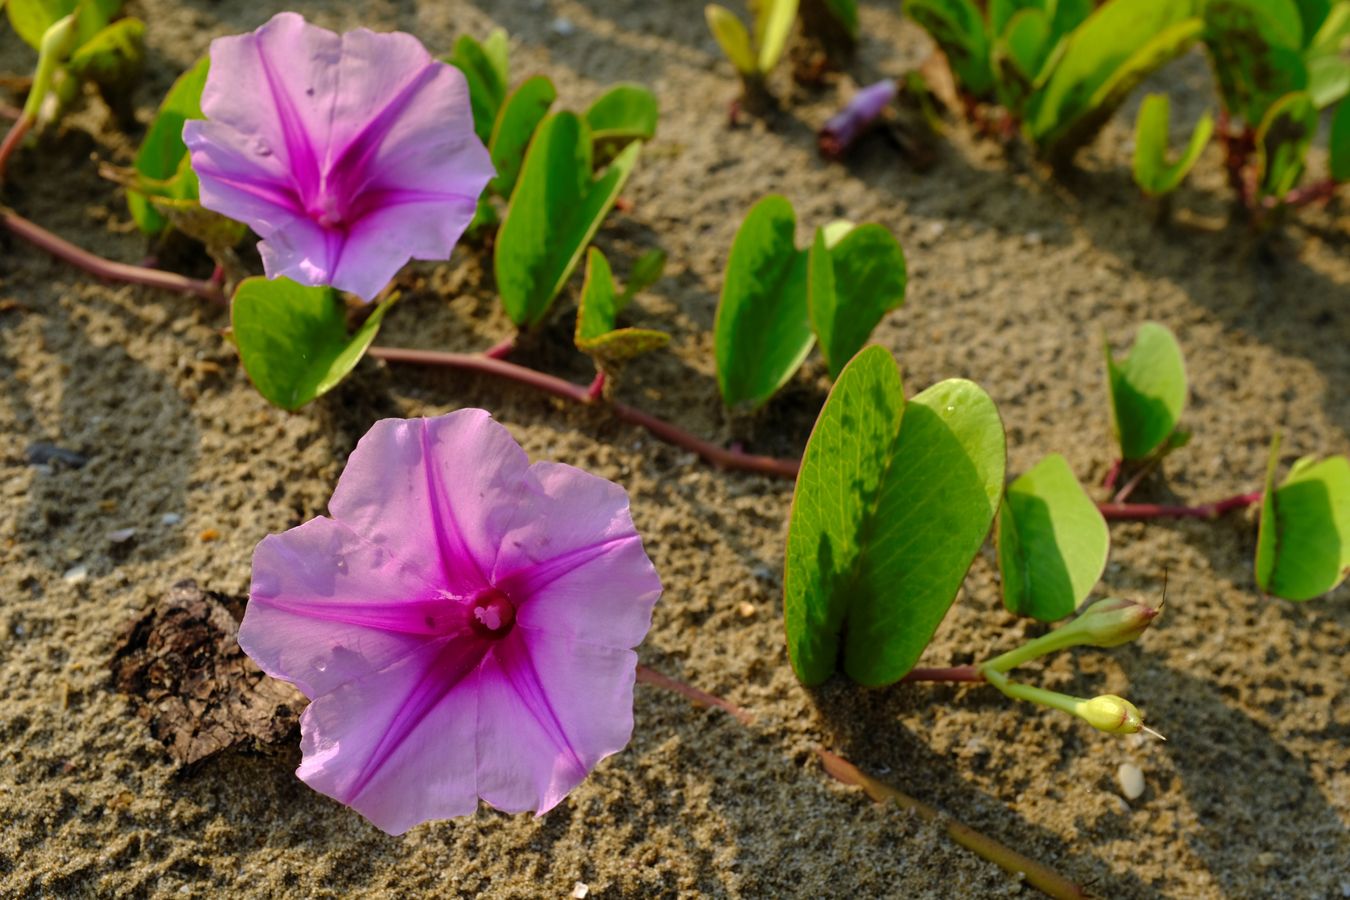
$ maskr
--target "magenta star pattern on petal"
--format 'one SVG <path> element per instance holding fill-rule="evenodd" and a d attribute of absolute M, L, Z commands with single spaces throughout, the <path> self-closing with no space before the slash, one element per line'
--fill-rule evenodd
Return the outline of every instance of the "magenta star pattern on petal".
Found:
<path fill-rule="evenodd" d="M 434 60 L 415 37 L 402 33 L 378 34 L 362 29 L 339 35 L 305 22 L 297 13 L 280 13 L 253 33 L 212 41 L 210 70 L 201 101 L 206 119 L 186 122 L 183 133 L 200 186 L 202 206 L 249 225 L 262 238 L 259 248 L 268 277 L 285 276 L 306 285 L 330 285 L 372 300 L 410 258 L 445 260 L 474 215 L 478 197 L 494 173 L 488 153 L 474 131 L 466 80 L 456 68 Z"/>
<path fill-rule="evenodd" d="M 239 634 L 240 645 L 270 675 L 294 683 L 313 701 L 303 714 L 301 779 L 396 835 L 425 820 L 471 814 L 481 799 L 501 810 L 544 812 L 556 805 L 602 759 L 625 747 L 631 735 L 637 646 L 648 631 L 661 584 L 631 520 L 626 493 L 614 483 L 563 464 L 529 462 L 522 448 L 484 410 L 468 409 L 437 418 L 378 421 L 353 451 L 329 505 L 330 514 L 263 540 L 255 550 L 250 600 Z"/>

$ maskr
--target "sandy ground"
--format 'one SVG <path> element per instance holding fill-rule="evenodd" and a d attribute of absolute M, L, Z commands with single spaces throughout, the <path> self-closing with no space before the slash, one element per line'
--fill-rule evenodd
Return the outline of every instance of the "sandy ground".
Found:
<path fill-rule="evenodd" d="M 98 283 L 24 245 L 0 238 L 0 887 L 0 896 L 564 896 L 580 881 L 596 896 L 1010 896 L 1028 890 L 924 824 L 829 780 L 811 753 L 817 742 L 1110 897 L 1350 897 L 1350 708 L 1346 687 L 1350 590 L 1300 606 L 1262 597 L 1253 582 L 1254 518 L 1120 526 L 1101 592 L 1156 600 L 1164 568 L 1171 572 L 1168 612 L 1136 646 L 1057 656 L 1032 674 L 1043 685 L 1084 696 L 1111 690 L 1131 697 L 1171 742 L 1109 737 L 1058 714 L 1012 703 L 986 687 L 800 688 L 786 665 L 780 608 L 782 552 L 791 484 L 717 472 L 638 430 L 498 382 L 364 362 L 347 384 L 297 415 L 270 408 L 252 389 L 220 335 L 223 313 L 181 297 Z M 635 321 L 672 331 L 672 349 L 629 366 L 618 395 L 697 432 L 776 454 L 799 453 L 828 385 L 816 360 L 758 418 L 730 422 L 721 409 L 713 377 L 711 328 L 725 257 L 743 212 L 767 191 L 787 194 L 806 229 L 836 217 L 883 222 L 901 237 L 912 267 L 910 299 L 876 334 L 901 360 L 911 392 L 949 375 L 975 378 L 996 398 L 1009 429 L 1010 473 L 1058 450 L 1084 479 L 1099 479 L 1111 459 L 1098 335 L 1123 345 L 1146 317 L 1169 323 L 1184 344 L 1194 391 L 1184 422 L 1196 438 L 1139 490 L 1141 500 L 1207 500 L 1258 487 L 1271 432 L 1284 429 L 1286 457 L 1350 451 L 1350 213 L 1344 203 L 1304 214 L 1265 248 L 1227 218 L 1229 203 L 1215 146 L 1178 197 L 1179 223 L 1161 231 L 1129 181 L 1129 107 L 1062 181 L 955 126 L 934 170 L 918 176 L 882 141 L 869 142 L 844 166 L 817 159 L 813 136 L 837 94 L 797 92 L 788 111 L 736 131 L 726 129 L 723 107 L 737 89 L 692 0 L 297 3 L 321 25 L 412 30 L 434 49 L 498 23 L 511 31 L 515 79 L 544 71 L 574 109 L 620 78 L 647 83 L 661 96 L 662 124 L 599 242 L 621 273 L 648 247 L 669 252 L 667 276 L 637 302 Z M 544 819 L 491 812 L 390 837 L 294 779 L 299 747 L 232 753 L 180 774 L 107 678 L 117 633 L 186 576 L 213 590 L 244 593 L 255 542 L 322 512 L 347 452 L 375 418 L 439 413 L 463 406 L 488 407 L 536 457 L 578 464 L 622 483 L 666 588 L 642 661 L 735 701 L 758 716 L 751 729 L 646 685 L 637 689 L 635 739 Z M 234 0 L 132 0 L 128 9 L 148 20 L 149 64 L 126 132 L 96 99 L 14 162 L 7 203 L 102 255 L 137 262 L 146 252 L 116 188 L 98 179 L 92 158 L 125 164 L 167 84 L 218 35 L 256 28 L 278 6 Z M 450 263 L 411 268 L 381 343 L 478 350 L 509 332 L 493 298 L 489 261 L 463 248 Z M 932 666 L 975 662 L 1040 630 L 1001 611 L 992 552 L 986 547 L 924 660 Z M 923 60 L 929 45 L 889 2 L 866 2 L 859 75 L 897 74 Z M 1215 101 L 1202 58 L 1192 55 L 1156 78 L 1189 120 Z M 590 364 L 568 350 L 562 319 L 522 360 L 583 382 Z M 82 469 L 32 466 L 24 454 L 33 441 L 50 441 L 88 456 Z M 34 56 L 7 31 L 0 38 L 0 72 L 27 72 Z M 1115 778 L 1123 761 L 1145 772 L 1144 796 L 1126 803 Z M 136 528 L 129 544 L 112 545 L 109 532 Z M 199 257 L 174 262 L 202 273 Z"/>

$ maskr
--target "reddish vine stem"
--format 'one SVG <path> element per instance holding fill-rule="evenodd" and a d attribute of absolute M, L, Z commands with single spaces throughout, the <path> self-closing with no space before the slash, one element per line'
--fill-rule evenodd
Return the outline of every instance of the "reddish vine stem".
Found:
<path fill-rule="evenodd" d="M 142 285 L 196 296 L 224 306 L 227 301 L 221 287 L 216 283 L 189 278 L 173 273 L 108 260 L 91 253 L 57 236 L 6 208 L 0 206 L 0 226 L 37 247 L 64 261 L 103 279 Z"/>
<path fill-rule="evenodd" d="M 1056 900 L 1077 900 L 1091 896 L 1081 886 L 1050 868 L 943 814 L 939 810 L 908 795 L 889 784 L 868 776 L 847 760 L 819 746 L 817 752 L 827 773 L 842 783 L 860 787 L 874 801 L 881 804 L 892 803 L 903 809 L 912 811 L 926 821 L 940 826 L 953 841 L 1012 874 L 1023 876 L 1029 884 Z"/>
<path fill-rule="evenodd" d="M 13 123 L 0 143 L 0 184 L 3 184 L 8 161 L 34 123 L 33 117 L 21 113 Z"/>
<path fill-rule="evenodd" d="M 372 346 L 367 355 L 391 362 L 438 366 L 489 375 L 518 383 L 579 404 L 597 406 L 602 404 L 589 395 L 589 389 L 529 368 L 483 355 Z M 618 419 L 644 428 L 661 440 L 691 451 L 720 468 L 795 479 L 799 463 L 795 460 L 781 459 L 729 450 L 698 437 L 668 422 L 620 402 L 603 404 Z"/>
<path fill-rule="evenodd" d="M 1089 896 L 1081 887 L 1052 869 L 945 815 L 935 808 L 912 797 L 891 785 L 868 776 L 847 760 L 820 746 L 815 749 L 827 774 L 844 784 L 859 787 L 877 803 L 893 803 L 902 809 L 911 810 L 926 821 L 938 825 L 959 845 L 1014 875 L 1021 875 L 1030 884 L 1056 900 L 1077 900 Z M 643 665 L 638 665 L 636 680 L 680 695 L 699 705 L 721 709 L 747 727 L 755 721 L 750 713 L 737 705 Z M 920 671 L 958 671 L 954 670 L 913 670 Z"/>
<path fill-rule="evenodd" d="M 1282 199 L 1274 197 L 1268 197 L 1263 201 L 1267 209 L 1272 209 L 1282 204 L 1291 207 L 1296 207 L 1330 199 L 1334 194 L 1338 186 L 1337 182 L 1329 178 L 1290 190 Z"/>
<path fill-rule="evenodd" d="M 483 355 L 492 359 L 504 360 L 512 354 L 516 347 L 516 336 L 513 335 L 502 340 L 485 351 L 483 351 Z"/>
<path fill-rule="evenodd" d="M 931 668 L 914 668 L 900 680 L 905 683 L 926 682 L 975 683 L 984 683 L 986 679 L 978 667 L 969 665 L 965 666 Z"/>
<path fill-rule="evenodd" d="M 1107 520 L 1143 520 L 1161 518 L 1191 518 L 1214 519 L 1228 512 L 1244 508 L 1259 502 L 1262 497 L 1262 491 L 1258 491 L 1238 495 L 1214 502 L 1195 506 L 1164 505 L 1140 503 L 1102 503 L 1097 506 Z"/>

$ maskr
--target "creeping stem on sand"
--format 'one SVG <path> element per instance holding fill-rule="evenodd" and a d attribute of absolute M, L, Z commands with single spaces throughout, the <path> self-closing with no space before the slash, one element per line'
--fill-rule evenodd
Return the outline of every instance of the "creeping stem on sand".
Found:
<path fill-rule="evenodd" d="M 492 376 L 583 405 L 606 409 L 617 419 L 643 428 L 659 439 L 692 452 L 716 467 L 794 480 L 800 465 L 799 460 L 757 455 L 723 447 L 699 437 L 667 421 L 623 403 L 603 400 L 603 375 L 586 387 L 505 360 L 515 347 L 514 336 L 481 353 L 459 353 L 372 345 L 367 354 L 387 362 L 442 367 Z M 217 280 L 199 280 L 164 271 L 112 261 L 83 250 L 0 205 L 0 227 L 64 261 L 102 279 L 137 284 L 194 296 L 222 305 L 228 302 Z M 1161 518 L 1213 518 L 1258 502 L 1261 492 L 1252 492 L 1197 506 L 1187 506 L 1109 502 L 1097 504 L 1105 517 L 1112 520 L 1143 520 Z M 978 681 L 979 677 L 924 679 L 916 669 L 909 680 L 947 680 Z"/>
<path fill-rule="evenodd" d="M 1026 882 L 1052 898 L 1085 898 L 1089 896 L 1081 886 L 1048 867 L 947 816 L 937 809 L 905 793 L 891 785 L 868 776 L 847 760 L 821 747 L 815 749 L 826 772 L 841 783 L 862 788 L 869 798 L 878 803 L 895 805 L 941 827 L 953 841 L 984 859 L 999 866 L 1009 873 L 1025 878 Z M 750 713 L 728 701 L 644 666 L 638 666 L 637 680 L 683 696 L 700 705 L 722 709 L 746 727 L 753 726 L 754 718 Z M 911 675 L 927 672 L 959 672 L 972 667 L 946 670 L 914 670 Z M 983 680 L 982 676 L 978 679 L 942 679 L 947 680 Z"/>

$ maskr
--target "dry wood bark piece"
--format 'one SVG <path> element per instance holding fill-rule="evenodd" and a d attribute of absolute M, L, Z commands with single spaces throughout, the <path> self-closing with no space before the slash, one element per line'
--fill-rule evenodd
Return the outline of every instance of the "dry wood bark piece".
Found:
<path fill-rule="evenodd" d="M 245 600 L 200 590 L 192 579 L 176 583 L 155 609 L 127 627 L 111 662 L 113 687 L 130 696 L 138 716 L 149 725 L 152 734 L 181 766 L 190 766 L 235 746 L 278 742 L 293 734 L 306 701 L 291 685 L 269 678 L 241 651 L 235 636 Z"/>

